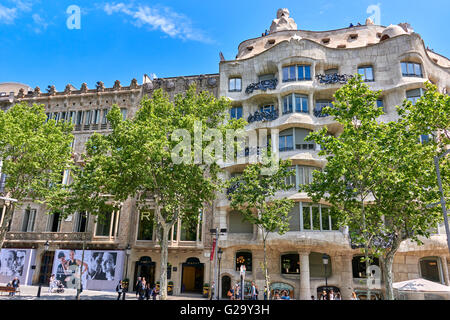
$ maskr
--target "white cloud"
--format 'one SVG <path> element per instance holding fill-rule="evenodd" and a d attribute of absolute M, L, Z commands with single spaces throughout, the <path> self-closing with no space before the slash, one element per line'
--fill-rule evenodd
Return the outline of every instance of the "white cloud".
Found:
<path fill-rule="evenodd" d="M 159 30 L 173 38 L 179 38 L 185 40 L 191 40 L 203 42 L 211 42 L 211 40 L 205 35 L 203 31 L 196 29 L 192 27 L 192 21 L 184 15 L 176 13 L 171 9 L 166 7 L 161 9 L 156 8 L 145 5 L 139 5 L 119 3 L 109 4 L 109 3 L 104 6 L 103 10 L 109 15 L 117 13 L 121 13 L 133 18 L 132 24 L 138 27 L 148 27 L 152 30 Z"/>
<path fill-rule="evenodd" d="M 37 33 L 41 33 L 44 29 L 44 32 L 47 28 L 49 24 L 38 14 L 34 14 L 33 13 L 32 18 L 36 26 L 34 27 L 34 31 Z"/>

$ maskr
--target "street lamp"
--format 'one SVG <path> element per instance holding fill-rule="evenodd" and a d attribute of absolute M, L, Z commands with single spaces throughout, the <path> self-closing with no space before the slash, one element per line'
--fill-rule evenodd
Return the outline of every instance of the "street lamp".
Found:
<path fill-rule="evenodd" d="M 324 254 L 323 254 L 322 258 L 325 269 L 325 285 L 326 291 L 328 294 L 327 276 L 327 267 L 329 260 L 329 259 L 328 255 Z"/>
<path fill-rule="evenodd" d="M 126 267 L 125 278 L 128 279 L 128 261 L 129 257 L 131 254 L 131 247 L 129 243 L 126 248 L 126 257 L 127 255 Z"/>
<path fill-rule="evenodd" d="M 217 253 L 218 261 L 218 276 L 219 280 L 217 286 L 218 290 L 217 291 L 217 300 L 221 299 L 220 298 L 220 283 L 221 281 L 220 272 L 221 274 L 220 269 L 221 260 L 223 252 L 222 248 L 219 248 Z"/>
<path fill-rule="evenodd" d="M 44 264 L 43 273 L 44 281 L 43 279 L 44 283 L 46 279 L 47 267 L 47 262 L 48 258 L 46 255 L 46 253 L 49 249 L 49 244 L 48 239 L 44 245 Z M 39 283 L 38 293 L 37 291 L 37 297 L 40 297 L 41 294 L 42 282 L 41 280 Z"/>

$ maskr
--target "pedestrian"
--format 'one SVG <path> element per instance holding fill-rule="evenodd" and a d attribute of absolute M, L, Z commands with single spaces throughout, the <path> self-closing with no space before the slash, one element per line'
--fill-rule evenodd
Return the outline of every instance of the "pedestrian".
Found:
<path fill-rule="evenodd" d="M 315 298 L 313 294 L 311 297 L 311 300 L 315 300 Z"/>
<path fill-rule="evenodd" d="M 227 295 L 230 300 L 234 300 L 234 290 L 232 287 L 228 290 Z"/>
<path fill-rule="evenodd" d="M 11 296 L 15 296 L 15 293 L 18 289 L 20 285 L 20 279 L 19 281 L 18 277 L 14 277 L 13 281 L 12 282 L 12 287 L 15 289 L 13 293 L 12 291 L 10 294 Z"/>
<path fill-rule="evenodd" d="M 159 290 L 157 286 L 155 285 L 154 285 L 152 293 L 153 300 L 156 300 L 159 293 Z"/>
<path fill-rule="evenodd" d="M 252 282 L 251 285 L 251 300 L 257 300 L 257 296 L 256 287 L 254 282 Z"/>
<path fill-rule="evenodd" d="M 48 292 L 51 293 L 52 293 L 52 291 L 55 286 L 55 274 L 52 274 L 49 280 L 49 288 Z"/>
<path fill-rule="evenodd" d="M 327 296 L 327 292 L 324 290 L 323 289 L 321 296 L 320 294 L 319 300 L 328 300 Z"/>
<path fill-rule="evenodd" d="M 139 292 L 139 288 L 141 284 L 141 277 L 139 277 L 138 276 L 137 281 L 135 285 L 136 291 L 136 297 L 138 297 Z"/>
<path fill-rule="evenodd" d="M 118 294 L 117 300 L 120 300 L 120 298 L 124 290 L 123 289 L 122 282 L 121 279 L 116 287 L 116 291 Z"/>
<path fill-rule="evenodd" d="M 351 300 L 359 300 L 357 296 L 355 291 L 352 292 L 352 296 Z"/>
<path fill-rule="evenodd" d="M 332 290 L 330 290 L 329 296 L 329 300 L 335 300 L 335 298 L 334 291 Z"/>
<path fill-rule="evenodd" d="M 264 286 L 264 300 L 268 300 L 268 293 L 267 286 Z"/>
<path fill-rule="evenodd" d="M 149 300 L 151 296 L 152 289 L 150 283 L 147 283 L 146 285 L 145 292 L 145 296 L 146 300 Z"/>
<path fill-rule="evenodd" d="M 340 292 L 337 292 L 335 298 L 335 300 L 342 300 Z"/>
<path fill-rule="evenodd" d="M 215 294 L 215 283 L 213 280 L 211 287 L 211 293 L 210 300 L 213 300 L 215 297 L 214 298 Z"/>
<path fill-rule="evenodd" d="M 240 299 L 240 287 L 238 283 L 236 283 L 235 288 L 235 299 L 238 300 Z"/>

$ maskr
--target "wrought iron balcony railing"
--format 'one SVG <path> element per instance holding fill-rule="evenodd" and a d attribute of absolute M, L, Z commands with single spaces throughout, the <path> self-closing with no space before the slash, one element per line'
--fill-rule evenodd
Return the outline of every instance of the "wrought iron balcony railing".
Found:
<path fill-rule="evenodd" d="M 272 111 L 257 111 L 252 115 L 249 116 L 247 122 L 250 123 L 262 121 L 271 121 L 275 120 L 279 117 L 278 110 L 274 110 Z"/>
<path fill-rule="evenodd" d="M 353 78 L 353 76 L 344 74 L 340 75 L 340 74 L 335 73 L 333 74 L 322 74 L 316 75 L 316 79 L 318 80 L 320 84 L 337 84 L 335 83 L 343 84 L 347 83 L 350 78 Z"/>
<path fill-rule="evenodd" d="M 278 79 L 274 78 L 276 79 L 265 80 L 255 83 L 251 83 L 246 89 L 246 94 L 250 94 L 254 92 L 252 91 L 258 90 L 267 91 L 268 89 L 272 90 L 276 89 L 276 88 L 278 84 Z"/>

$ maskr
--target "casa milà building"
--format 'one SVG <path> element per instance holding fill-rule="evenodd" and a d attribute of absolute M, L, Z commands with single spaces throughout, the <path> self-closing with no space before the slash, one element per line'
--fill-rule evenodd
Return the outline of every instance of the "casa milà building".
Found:
<path fill-rule="evenodd" d="M 248 120 L 247 130 L 278 129 L 280 158 L 291 160 L 295 176 L 287 183 L 293 186 L 292 190 L 278 194 L 295 200 L 295 205 L 290 214 L 290 231 L 283 235 L 271 234 L 268 241 L 268 267 L 273 290 L 289 290 L 292 298 L 309 300 L 313 296 L 317 297 L 325 284 L 341 293 L 343 299 L 350 299 L 353 289 L 361 296 L 367 287 L 361 278 L 365 275 L 364 267 L 359 263 L 361 251 L 353 248 L 347 230 L 336 228 L 335 218 L 326 203 L 313 204 L 306 193 L 298 192 L 300 186 L 311 182 L 313 170 L 319 170 L 325 166 L 325 159 L 317 155 L 321 147 L 304 139 L 311 132 L 327 126 L 330 135 L 339 135 L 340 128 L 333 118 L 322 113 L 322 108 L 333 103 L 333 95 L 350 76 L 360 73 L 371 89 L 384 92 L 377 103 L 385 112 L 378 121 L 388 121 L 397 119 L 395 105 L 401 105 L 404 99 L 417 100 L 422 94 L 425 81 L 436 84 L 440 92 L 450 92 L 450 60 L 426 48 L 420 35 L 414 32 L 409 24 L 391 25 L 387 27 L 375 25 L 369 18 L 365 24 L 342 29 L 320 32 L 300 30 L 287 9 L 280 9 L 268 32 L 260 37 L 243 41 L 234 60 L 220 61 L 220 96 L 228 97 L 232 102 L 231 116 Z M 219 244 L 224 250 L 221 269 L 222 287 L 238 282 L 240 264 L 246 265 L 246 279 L 255 282 L 260 289 L 264 288 L 262 240 L 254 226 L 243 222 L 240 216 L 231 209 L 227 194 L 223 193 L 216 201 L 214 222 L 229 232 L 221 237 Z M 423 278 L 448 285 L 448 250 L 443 226 L 438 226 L 431 237 L 421 247 L 405 240 L 396 254 L 393 269 L 395 282 Z M 224 165 L 225 179 L 239 175 L 245 165 Z M 373 291 L 378 298 L 383 295 L 379 284 Z M 325 279 L 324 253 L 328 259 Z"/>
<path fill-rule="evenodd" d="M 50 85 L 44 94 L 38 87 L 31 89 L 26 85 L 9 83 L 0 88 L 0 107 L 4 110 L 18 102 L 44 104 L 49 118 L 70 121 L 74 124 L 73 152 L 76 159 L 83 153 L 86 141 L 93 132 L 108 133 L 110 128 L 105 115 L 114 103 L 120 107 L 124 118 L 134 117 L 143 95 L 151 95 L 156 88 L 163 88 L 171 97 L 186 90 L 190 84 L 196 83 L 199 90 L 208 90 L 217 97 L 229 97 L 232 105 L 229 116 L 248 120 L 247 130 L 278 129 L 280 133 L 280 155 L 282 159 L 290 159 L 296 174 L 289 182 L 293 189 L 280 194 L 296 201 L 291 214 L 290 231 L 282 236 L 271 234 L 268 243 L 268 258 L 272 289 L 287 290 L 293 298 L 308 300 L 326 285 L 341 293 L 343 299 L 350 299 L 352 290 L 363 296 L 366 286 L 361 280 L 365 274 L 364 267 L 359 263 L 360 251 L 352 248 L 347 230 L 338 228 L 326 202 L 313 204 L 306 194 L 298 192 L 299 186 L 311 182 L 312 171 L 325 167 L 325 160 L 318 156 L 319 146 L 303 140 L 309 133 L 326 125 L 331 135 L 338 135 L 340 128 L 332 118 L 321 112 L 323 107 L 332 103 L 334 92 L 343 85 L 348 77 L 360 72 L 372 89 L 384 91 L 378 103 L 386 111 L 379 121 L 396 120 L 395 106 L 407 98 L 414 101 L 421 95 L 426 81 L 435 83 L 441 92 L 450 92 L 450 60 L 426 48 L 422 39 L 408 24 L 377 26 L 369 18 L 365 24 L 342 29 L 321 32 L 300 30 L 287 9 L 280 9 L 270 28 L 263 36 L 241 42 L 235 60 L 220 59 L 219 74 L 153 79 L 145 76 L 141 85 L 134 78 L 129 86 L 122 86 L 118 80 L 111 89 L 98 82 L 96 88 L 90 90 L 85 83 L 78 89 L 68 84 L 62 93 Z M 66 258 L 74 249 L 79 260 L 83 245 L 88 252 L 85 259 L 94 274 L 99 257 L 115 263 L 114 280 L 88 275 L 87 289 L 113 290 L 119 279 L 130 278 L 132 290 L 136 277 L 142 276 L 155 283 L 159 277 L 160 252 L 150 212 L 138 212 L 134 199 L 128 199 L 118 212 L 113 212 L 105 223 L 86 213 L 78 213 L 65 219 L 47 215 L 45 205 L 29 203 L 15 209 L 3 249 L 14 251 L 15 256 L 26 254 L 26 261 L 20 282 L 30 284 L 45 283 L 52 272 L 57 270 L 62 251 Z M 175 295 L 185 292 L 201 293 L 203 284 L 213 282 L 214 265 L 210 260 L 212 243 L 211 228 L 228 229 L 219 239 L 218 244 L 223 251 L 220 267 L 220 295 L 225 298 L 229 287 L 239 280 L 239 269 L 242 264 L 246 266 L 246 287 L 253 280 L 262 291 L 264 280 L 261 264 L 263 257 L 262 243 L 254 226 L 242 222 L 241 216 L 231 210 L 226 191 L 217 195 L 212 208 L 205 207 L 199 225 L 187 226 L 181 220 L 172 231 L 169 252 L 169 275 Z M 423 277 L 449 286 L 448 266 L 449 258 L 443 225 L 436 227 L 432 236 L 421 246 L 405 241 L 395 257 L 393 270 L 395 282 Z M 246 164 L 224 165 L 223 179 L 228 179 L 241 173 Z M 382 285 L 372 291 L 377 298 L 382 296 Z M 326 274 L 322 260 L 324 253 L 328 259 Z M 0 276 L 0 282 L 6 282 L 8 275 Z M 64 180 L 70 184 L 70 176 L 65 173 Z M 48 250 L 43 249 L 48 241 Z"/>

